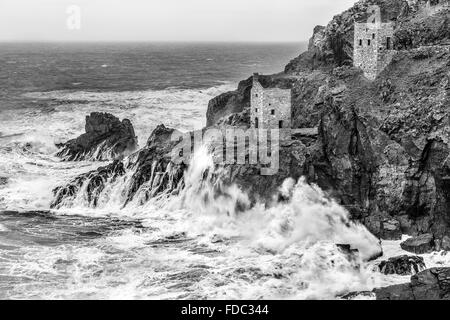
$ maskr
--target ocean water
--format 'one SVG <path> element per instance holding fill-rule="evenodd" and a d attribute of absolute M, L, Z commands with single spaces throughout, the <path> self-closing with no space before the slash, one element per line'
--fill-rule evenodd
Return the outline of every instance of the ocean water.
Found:
<path fill-rule="evenodd" d="M 75 176 L 106 164 L 97 162 L 62 162 L 54 156 L 57 150 L 55 144 L 75 137 L 83 132 L 85 116 L 93 111 L 103 111 L 131 120 L 142 145 L 159 122 L 181 130 L 201 128 L 206 123 L 205 114 L 209 99 L 236 87 L 239 80 L 249 77 L 253 72 L 272 73 L 281 71 L 286 63 L 305 49 L 305 44 L 157 44 L 0 44 L 0 299 L 275 299 L 333 299 L 350 291 L 367 290 L 384 285 L 409 281 L 407 277 L 386 277 L 375 271 L 376 262 L 366 263 L 365 259 L 379 250 L 379 241 L 362 226 L 349 222 L 346 211 L 324 195 L 320 189 L 300 181 L 287 181 L 279 188 L 292 195 L 292 201 L 267 208 L 259 205 L 245 213 L 230 214 L 238 201 L 246 201 L 247 195 L 233 185 L 228 190 L 232 197 L 217 200 L 207 206 L 201 201 L 202 195 L 212 192 L 212 186 L 200 182 L 205 171 L 212 170 L 210 157 L 205 150 L 200 150 L 186 175 L 187 186 L 180 195 L 153 199 L 143 204 L 133 204 L 123 207 L 122 194 L 127 187 L 127 177 L 107 187 L 98 207 L 91 208 L 81 192 L 76 200 L 57 210 L 49 210 L 53 189 Z M 350 259 L 336 248 L 335 243 L 349 243 L 360 250 L 360 258 Z M 397 242 L 382 244 L 390 255 L 401 253 Z M 431 255 L 427 258 L 430 265 L 446 263 L 444 256 Z"/>

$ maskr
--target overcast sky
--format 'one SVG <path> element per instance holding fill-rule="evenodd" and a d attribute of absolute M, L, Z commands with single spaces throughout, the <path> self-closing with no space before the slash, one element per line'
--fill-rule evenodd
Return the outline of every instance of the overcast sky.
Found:
<path fill-rule="evenodd" d="M 0 41 L 158 41 L 301 41 L 306 40 L 311 36 L 313 27 L 318 24 L 326 24 L 335 15 L 350 7 L 357 0 L 0 0 Z M 76 27 L 76 12 L 66 13 L 70 5 L 77 5 L 81 10 L 80 30 Z"/>

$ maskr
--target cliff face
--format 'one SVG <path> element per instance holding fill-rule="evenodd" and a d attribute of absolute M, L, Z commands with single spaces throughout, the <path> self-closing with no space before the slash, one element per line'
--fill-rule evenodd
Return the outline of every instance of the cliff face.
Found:
<path fill-rule="evenodd" d="M 362 220 L 372 232 L 382 237 L 391 237 L 393 225 L 410 234 L 432 232 L 437 239 L 450 234 L 449 222 L 450 205 L 449 173 L 450 153 L 449 144 L 450 130 L 449 113 L 450 38 L 448 25 L 450 10 L 443 1 L 434 1 L 430 10 L 426 10 L 424 1 L 376 0 L 372 1 L 360 1 L 352 8 L 337 16 L 325 27 L 316 26 L 308 50 L 286 66 L 284 73 L 268 77 L 274 79 L 289 79 L 292 86 L 292 112 L 294 128 L 319 126 L 319 137 L 315 143 L 307 146 L 297 141 L 290 149 L 290 154 L 285 163 L 291 169 L 285 169 L 274 181 L 285 174 L 294 177 L 303 175 L 327 191 L 349 209 L 355 219 Z M 394 45 L 398 52 L 389 66 L 373 82 L 367 81 L 359 70 L 352 67 L 353 35 L 353 25 L 355 21 L 364 21 L 368 18 L 367 9 L 372 4 L 380 5 L 383 19 L 395 23 Z M 248 92 L 252 83 L 246 79 L 245 91 L 240 101 L 232 100 L 239 112 L 249 107 Z M 252 192 L 259 193 L 251 173 L 245 174 L 252 183 L 241 182 Z M 257 183 L 268 186 L 264 178 L 259 178 Z M 271 86 L 271 81 L 266 78 L 266 85 Z M 272 187 L 269 191 L 273 193 L 277 190 Z M 264 195 L 270 192 L 264 187 Z M 396 236 L 402 234 L 397 229 Z"/>

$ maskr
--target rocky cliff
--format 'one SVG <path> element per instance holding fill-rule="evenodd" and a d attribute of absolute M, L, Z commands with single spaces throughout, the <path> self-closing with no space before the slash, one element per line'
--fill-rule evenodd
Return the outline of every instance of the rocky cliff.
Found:
<path fill-rule="evenodd" d="M 94 112 L 86 117 L 85 132 L 79 137 L 62 144 L 56 146 L 61 149 L 56 155 L 67 161 L 97 160 L 98 161 L 113 160 L 130 154 L 136 150 L 138 144 L 134 129 L 131 123 L 127 118 L 122 121 L 110 114 Z"/>
<path fill-rule="evenodd" d="M 352 8 L 334 17 L 326 27 L 316 26 L 307 51 L 287 65 L 283 73 L 262 78 L 266 86 L 276 86 L 281 79 L 293 88 L 293 128 L 319 127 L 319 136 L 315 143 L 307 145 L 297 140 L 290 150 L 289 168 L 282 171 L 294 176 L 305 175 L 310 182 L 316 183 L 350 210 L 354 218 L 362 221 L 374 234 L 387 238 L 399 238 L 402 232 L 411 234 L 432 233 L 438 240 L 449 234 L 450 192 L 450 152 L 449 147 L 450 125 L 449 75 L 450 67 L 450 31 L 448 27 L 450 11 L 446 1 L 433 1 L 428 9 L 424 1 L 375 0 L 357 2 Z M 398 51 L 392 62 L 375 81 L 367 81 L 359 70 L 352 67 L 353 35 L 353 24 L 368 19 L 367 9 L 372 4 L 380 5 L 383 20 L 395 23 L 394 45 Z M 249 106 L 248 94 L 252 83 L 247 80 L 241 82 L 237 91 L 222 95 L 220 99 L 211 101 L 208 111 L 208 123 L 212 124 L 219 118 L 234 118 L 233 112 L 244 112 Z M 259 192 L 254 186 L 251 192 Z"/>

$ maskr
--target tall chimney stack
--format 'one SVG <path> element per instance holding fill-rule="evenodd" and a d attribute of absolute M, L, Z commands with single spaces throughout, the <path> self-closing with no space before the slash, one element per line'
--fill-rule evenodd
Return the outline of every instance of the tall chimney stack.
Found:
<path fill-rule="evenodd" d="M 259 73 L 254 73 L 253 76 L 253 84 L 257 83 L 258 81 L 259 83 Z"/>

